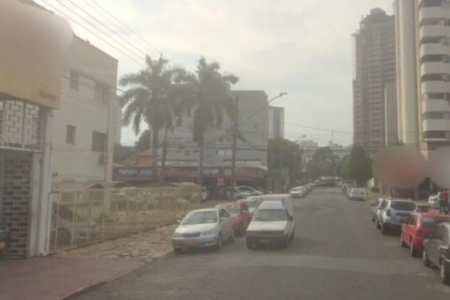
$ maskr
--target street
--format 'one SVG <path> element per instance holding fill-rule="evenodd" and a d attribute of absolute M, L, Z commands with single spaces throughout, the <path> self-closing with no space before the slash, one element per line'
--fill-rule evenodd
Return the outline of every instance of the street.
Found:
<path fill-rule="evenodd" d="M 438 271 L 424 268 L 421 259 L 412 259 L 407 250 L 400 247 L 398 236 L 381 236 L 369 220 L 369 203 L 348 201 L 338 188 L 317 188 L 305 198 L 295 200 L 296 239 L 287 250 L 268 250 L 250 251 L 246 249 L 245 238 L 237 238 L 234 243 L 228 244 L 218 253 L 203 251 L 161 259 L 117 280 L 77 296 L 75 300 L 131 300 L 196 299 L 200 300 L 213 299 L 219 300 L 240 299 L 256 300 L 291 299 L 315 300 L 320 299 L 407 299 L 411 300 L 418 299 L 447 299 L 450 294 L 450 289 L 440 284 Z"/>

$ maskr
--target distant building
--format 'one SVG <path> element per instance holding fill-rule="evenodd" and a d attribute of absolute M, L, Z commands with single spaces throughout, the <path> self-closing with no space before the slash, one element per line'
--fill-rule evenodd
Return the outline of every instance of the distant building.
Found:
<path fill-rule="evenodd" d="M 314 140 L 302 140 L 304 141 L 300 141 L 298 144 L 300 148 L 311 149 L 315 149 L 319 148 L 319 147 L 318 143 L 313 141 Z"/>
<path fill-rule="evenodd" d="M 396 82 L 392 82 L 385 85 L 384 101 L 385 111 L 385 145 L 388 147 L 398 145 L 398 137 L 397 132 L 398 134 L 397 101 L 397 91 Z"/>
<path fill-rule="evenodd" d="M 396 58 L 395 21 L 394 16 L 387 15 L 386 12 L 378 8 L 373 8 L 370 12 L 360 23 L 358 31 L 353 35 L 354 57 L 353 104 L 353 111 L 354 143 L 364 147 L 369 153 L 374 154 L 385 147 L 385 125 L 384 118 L 385 114 L 384 99 L 384 92 L 385 84 L 396 80 Z"/>
<path fill-rule="evenodd" d="M 237 91 L 229 91 L 232 97 L 239 97 L 240 131 L 245 141 L 239 139 L 237 145 L 237 161 L 240 163 L 255 166 L 267 166 L 268 120 L 268 116 L 269 112 L 267 104 L 268 98 L 266 93 L 261 90 Z M 168 133 L 169 144 L 167 158 L 167 163 L 184 162 L 191 163 L 198 162 L 199 154 L 199 147 L 193 140 L 192 132 L 193 120 L 193 112 L 188 112 L 181 119 L 175 121 L 175 125 L 172 131 Z M 204 164 L 211 165 L 221 165 L 231 161 L 232 151 L 232 121 L 224 115 L 224 120 L 221 128 L 211 128 L 205 135 L 205 142 L 203 158 Z M 159 136 L 161 142 L 163 139 L 164 130 L 160 130 Z M 162 159 L 162 152 L 159 148 L 158 161 Z"/>
<path fill-rule="evenodd" d="M 284 138 L 284 107 L 279 107 L 269 106 L 269 112 L 268 110 L 269 118 L 269 122 L 268 129 L 269 139 L 278 138 Z"/>

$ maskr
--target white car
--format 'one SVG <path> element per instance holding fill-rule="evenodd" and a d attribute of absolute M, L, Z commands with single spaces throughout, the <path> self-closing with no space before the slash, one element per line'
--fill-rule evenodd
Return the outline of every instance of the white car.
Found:
<path fill-rule="evenodd" d="M 278 199 L 262 201 L 258 208 L 255 212 L 251 222 L 247 228 L 247 233 L 246 244 L 248 249 L 253 249 L 258 246 L 263 245 L 280 245 L 284 248 L 288 248 L 289 241 L 295 239 L 295 230 L 294 211 L 289 195 L 275 195 L 281 197 Z"/>
<path fill-rule="evenodd" d="M 191 248 L 208 247 L 212 247 L 217 250 L 221 250 L 223 241 L 225 240 L 234 241 L 234 233 L 233 226 L 236 220 L 223 208 L 211 208 L 209 209 L 201 209 L 192 211 L 186 215 L 174 232 L 172 239 L 172 243 L 175 254 L 180 254 L 184 250 Z"/>
<path fill-rule="evenodd" d="M 256 189 L 252 187 L 248 186 L 236 186 L 235 189 L 237 192 L 245 194 L 249 194 L 251 196 L 256 196 L 263 195 L 263 192 Z"/>
<path fill-rule="evenodd" d="M 307 192 L 308 192 L 306 187 L 301 186 L 299 187 L 295 187 L 291 189 L 290 194 L 292 198 L 302 198 L 306 196 Z"/>
<path fill-rule="evenodd" d="M 433 195 L 429 196 L 428 201 L 428 202 L 433 208 L 438 209 L 439 209 L 439 202 L 440 196 L 440 192 L 435 195 Z"/>
<path fill-rule="evenodd" d="M 365 192 L 363 189 L 353 188 L 349 193 L 349 197 L 348 195 L 349 200 L 355 200 L 362 201 L 364 200 Z"/>

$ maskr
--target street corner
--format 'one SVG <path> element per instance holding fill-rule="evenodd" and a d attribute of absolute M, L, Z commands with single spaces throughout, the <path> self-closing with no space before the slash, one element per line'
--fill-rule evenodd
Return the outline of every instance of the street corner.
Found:
<path fill-rule="evenodd" d="M 58 256 L 63 258 L 70 257 L 101 258 L 136 261 L 148 264 L 153 262 L 154 260 L 166 257 L 172 253 L 171 236 L 177 225 L 171 225 L 158 228 L 144 232 L 120 238 L 86 246 L 76 249 L 65 251 L 58 253 Z"/>

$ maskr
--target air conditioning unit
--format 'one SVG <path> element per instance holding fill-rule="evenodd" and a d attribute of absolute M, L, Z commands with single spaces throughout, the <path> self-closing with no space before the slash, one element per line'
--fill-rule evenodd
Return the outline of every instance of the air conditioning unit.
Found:
<path fill-rule="evenodd" d="M 108 161 L 108 154 L 106 153 L 101 153 L 99 156 L 99 163 L 102 164 L 107 163 Z"/>

